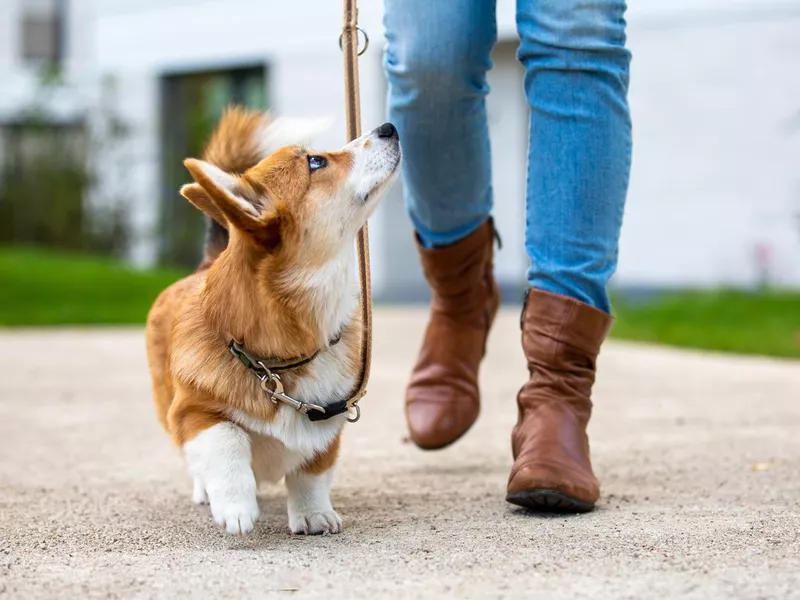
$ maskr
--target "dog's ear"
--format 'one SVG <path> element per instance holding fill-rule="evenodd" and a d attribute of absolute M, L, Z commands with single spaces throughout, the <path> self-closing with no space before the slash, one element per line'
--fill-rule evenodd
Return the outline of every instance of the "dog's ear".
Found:
<path fill-rule="evenodd" d="M 237 229 L 263 245 L 270 247 L 277 245 L 280 235 L 280 224 L 278 216 L 270 211 L 262 211 L 247 200 L 240 192 L 243 186 L 239 177 L 230 174 L 207 162 L 194 159 L 185 159 L 184 164 L 197 183 L 183 186 L 180 193 L 202 211 L 221 223 Z"/>
<path fill-rule="evenodd" d="M 185 198 L 193 205 L 201 211 L 222 225 L 227 227 L 227 220 L 219 210 L 203 187 L 197 183 L 183 185 L 180 190 L 180 194 Z"/>

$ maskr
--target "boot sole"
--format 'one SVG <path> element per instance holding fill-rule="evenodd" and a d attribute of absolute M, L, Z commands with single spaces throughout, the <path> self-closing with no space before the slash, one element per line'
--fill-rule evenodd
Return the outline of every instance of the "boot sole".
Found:
<path fill-rule="evenodd" d="M 578 500 L 560 492 L 553 490 L 543 489 L 539 490 L 524 491 L 509 493 L 506 497 L 506 501 L 510 503 L 536 512 L 557 513 L 584 513 L 592 511 L 595 507 L 594 503 L 589 503 Z"/>

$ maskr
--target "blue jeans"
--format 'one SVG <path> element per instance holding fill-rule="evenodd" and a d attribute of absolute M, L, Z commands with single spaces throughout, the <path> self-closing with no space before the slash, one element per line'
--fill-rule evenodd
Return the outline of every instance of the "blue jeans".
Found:
<path fill-rule="evenodd" d="M 531 264 L 527 275 L 529 286 L 577 299 L 609 313 L 608 284 L 617 264 L 619 237 L 629 177 L 631 150 L 631 126 L 627 101 L 630 55 L 625 46 L 625 0 L 517 0 L 517 24 L 520 40 L 517 57 L 526 69 L 524 87 L 530 110 L 530 135 L 527 174 L 526 247 Z M 495 0 L 385 0 L 385 26 L 388 43 L 384 61 L 390 88 L 390 119 L 398 129 L 404 151 L 403 173 L 409 214 L 424 246 L 449 245 L 474 231 L 489 217 L 493 203 L 489 140 L 485 99 L 489 91 L 485 74 L 491 67 L 490 53 L 496 40 Z"/>

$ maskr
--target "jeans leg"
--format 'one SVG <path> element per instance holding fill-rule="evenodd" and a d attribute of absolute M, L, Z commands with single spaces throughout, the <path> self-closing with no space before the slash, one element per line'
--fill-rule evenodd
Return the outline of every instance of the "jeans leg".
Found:
<path fill-rule="evenodd" d="M 517 57 L 526 69 L 525 91 L 531 111 L 527 193 L 526 249 L 531 261 L 527 282 L 532 287 L 572 297 L 605 311 L 610 312 L 607 285 L 617 266 L 618 242 L 629 178 L 631 151 L 631 126 L 627 101 L 630 55 L 625 46 L 625 0 L 517 0 L 517 24 L 521 42 Z"/>
<path fill-rule="evenodd" d="M 406 200 L 411 219 L 424 245 L 445 245 L 455 242 L 476 230 L 489 216 L 492 206 L 490 150 L 485 100 L 488 90 L 486 74 L 491 67 L 490 54 L 496 38 L 495 0 L 385 0 L 385 23 L 387 43 L 384 64 L 389 83 L 389 118 L 398 129 L 404 154 L 403 171 Z"/>

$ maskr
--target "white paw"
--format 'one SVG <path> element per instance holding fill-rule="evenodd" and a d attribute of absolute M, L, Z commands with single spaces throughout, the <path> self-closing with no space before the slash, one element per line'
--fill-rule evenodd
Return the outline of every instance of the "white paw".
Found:
<path fill-rule="evenodd" d="M 223 499 L 216 499 L 212 494 L 210 497 L 210 505 L 213 519 L 218 526 L 223 527 L 229 534 L 238 535 L 246 534 L 252 531 L 259 515 L 259 511 L 256 499 L 255 492 L 251 497 L 234 500 Z"/>
<path fill-rule="evenodd" d="M 208 497 L 203 484 L 199 477 L 194 477 L 193 500 L 194 503 L 200 505 L 208 504 Z"/>
<path fill-rule="evenodd" d="M 208 500 L 214 521 L 231 534 L 245 534 L 252 531 L 259 513 L 256 497 L 256 482 L 251 466 L 252 455 L 249 435 L 233 423 L 222 422 L 206 429 L 184 444 L 184 450 L 190 473 L 194 478 L 194 502 L 202 502 Z"/>
<path fill-rule="evenodd" d="M 317 535 L 320 534 L 339 534 L 343 529 L 343 522 L 341 518 L 333 509 L 314 512 L 291 514 L 289 518 L 291 531 L 295 534 Z"/>

